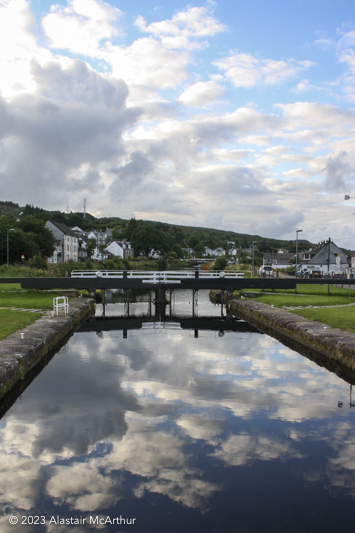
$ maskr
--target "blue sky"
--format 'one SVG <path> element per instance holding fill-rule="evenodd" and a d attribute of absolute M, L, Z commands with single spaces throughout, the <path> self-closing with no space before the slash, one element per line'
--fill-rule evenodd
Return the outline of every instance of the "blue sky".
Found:
<path fill-rule="evenodd" d="M 315 242 L 330 237 L 342 246 L 354 248 L 354 202 L 344 202 L 344 193 L 355 197 L 354 173 L 355 91 L 355 4 L 347 0 L 252 0 L 248 2 L 210 1 L 197 3 L 84 0 L 0 0 L 0 182 L 3 199 L 38 205 L 50 209 L 81 211 L 85 197 L 88 210 L 97 216 L 135 217 L 189 225 L 212 227 L 287 239 L 294 238 L 296 229 L 303 229 L 303 237 Z"/>

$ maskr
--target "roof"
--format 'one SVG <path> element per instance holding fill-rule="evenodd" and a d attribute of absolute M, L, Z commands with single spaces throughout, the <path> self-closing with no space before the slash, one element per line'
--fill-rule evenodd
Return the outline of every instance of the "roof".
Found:
<path fill-rule="evenodd" d="M 77 237 L 77 234 L 73 231 L 67 226 L 65 224 L 61 223 L 51 220 L 47 221 L 49 222 L 58 228 L 62 233 L 70 236 Z"/>
<path fill-rule="evenodd" d="M 266 259 L 279 259 L 288 260 L 294 257 L 296 255 L 293 253 L 264 253 L 263 258 Z"/>
<path fill-rule="evenodd" d="M 311 253 L 311 259 L 301 261 L 304 263 L 308 262 L 310 263 L 327 264 L 329 259 L 329 264 L 334 264 L 338 255 L 340 256 L 340 264 L 348 264 L 348 259 L 346 255 L 335 243 L 331 241 L 329 246 L 329 242 L 324 242 L 317 245 L 317 246 Z"/>

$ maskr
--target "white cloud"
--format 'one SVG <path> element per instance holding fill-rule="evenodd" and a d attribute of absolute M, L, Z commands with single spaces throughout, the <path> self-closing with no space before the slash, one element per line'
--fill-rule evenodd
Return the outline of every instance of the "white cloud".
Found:
<path fill-rule="evenodd" d="M 125 48 L 112 45 L 107 45 L 102 53 L 102 58 L 112 67 L 112 75 L 118 79 L 122 79 L 129 84 L 132 97 L 145 98 L 154 94 L 159 90 L 171 87 L 175 87 L 188 77 L 186 68 L 190 60 L 190 56 L 188 52 L 183 50 L 171 50 L 162 46 L 159 41 L 151 37 L 135 40 L 132 45 Z"/>
<path fill-rule="evenodd" d="M 26 0 L 1 0 L 0 5 L 0 95 L 7 97 L 11 97 L 17 94 L 31 92 L 36 89 L 36 84 L 31 74 L 31 61 L 35 58 L 40 64 L 44 64 L 51 59 L 51 53 L 43 47 L 38 46 L 35 34 L 35 22 Z"/>
<path fill-rule="evenodd" d="M 186 106 L 191 107 L 204 107 L 210 104 L 225 94 L 225 88 L 218 84 L 213 81 L 207 82 L 198 82 L 189 87 L 179 96 L 178 100 Z"/>
<path fill-rule="evenodd" d="M 205 7 L 191 7 L 184 11 L 180 11 L 169 20 L 151 23 L 147 26 L 146 22 L 142 16 L 137 17 L 135 24 L 141 31 L 158 36 L 172 35 L 175 36 L 200 37 L 212 36 L 222 31 L 226 31 L 226 26 L 222 24 L 216 19 L 212 15 L 211 3 L 207 3 Z"/>
<path fill-rule="evenodd" d="M 251 55 L 252 54 L 238 53 L 213 62 L 215 66 L 224 71 L 235 87 L 252 87 L 261 84 L 270 85 L 281 84 L 299 75 L 299 73 L 313 65 L 312 61 L 297 61 L 293 60 L 283 61 L 278 61 L 271 59 L 261 59 Z"/>
<path fill-rule="evenodd" d="M 48 37 L 53 48 L 66 49 L 73 53 L 91 56 L 97 55 L 99 47 L 103 40 L 108 40 L 117 35 L 118 30 L 115 25 L 121 14 L 119 10 L 104 2 L 99 0 L 70 0 L 67 7 L 64 8 L 58 5 L 53 5 L 50 13 L 43 18 L 42 23 L 45 32 Z"/>

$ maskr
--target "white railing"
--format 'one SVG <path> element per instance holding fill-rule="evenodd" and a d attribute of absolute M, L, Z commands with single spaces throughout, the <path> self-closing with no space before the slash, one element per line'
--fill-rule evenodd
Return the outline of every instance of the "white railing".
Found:
<path fill-rule="evenodd" d="M 110 270 L 104 271 L 99 270 L 95 271 L 72 271 L 71 277 L 76 278 L 118 278 L 131 280 L 135 279 L 140 280 L 144 283 L 181 283 L 182 279 L 195 279 L 195 270 L 173 271 L 114 271 Z M 228 279 L 244 278 L 244 272 L 220 271 L 206 271 L 202 270 L 198 272 L 198 279 L 219 279 L 223 278 Z"/>

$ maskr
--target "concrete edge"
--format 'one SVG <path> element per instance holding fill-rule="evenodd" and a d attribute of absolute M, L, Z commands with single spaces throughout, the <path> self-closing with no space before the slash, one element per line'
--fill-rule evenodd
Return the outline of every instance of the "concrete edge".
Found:
<path fill-rule="evenodd" d="M 0 342 L 0 399 L 9 392 L 14 385 L 24 378 L 29 371 L 47 354 L 56 347 L 65 336 L 72 332 L 94 312 L 94 300 L 86 298 L 77 298 L 69 301 L 69 311 L 67 315 L 61 314 L 57 316 L 44 315 L 32 324 L 23 329 L 11 334 Z"/>
<path fill-rule="evenodd" d="M 351 370 L 355 370 L 355 334 L 338 329 L 334 329 L 322 323 L 310 320 L 280 308 L 275 308 L 263 303 L 247 300 L 233 300 L 228 302 L 229 311 L 232 315 L 245 320 L 256 326 L 261 325 L 268 329 L 271 333 L 275 332 L 280 335 L 316 352 L 327 358 L 338 362 Z"/>

